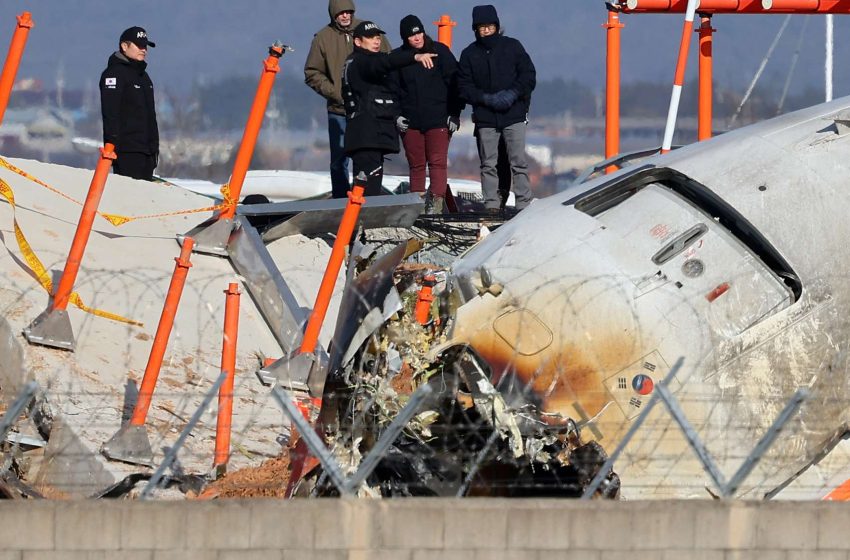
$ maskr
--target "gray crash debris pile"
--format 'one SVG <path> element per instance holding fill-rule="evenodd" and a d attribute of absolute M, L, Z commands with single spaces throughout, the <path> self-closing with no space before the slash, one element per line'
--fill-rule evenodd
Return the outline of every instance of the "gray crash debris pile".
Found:
<path fill-rule="evenodd" d="M 368 481 L 373 492 L 385 495 L 581 495 L 602 464 L 628 438 L 630 444 L 600 487 L 609 495 L 633 499 L 736 497 L 822 499 L 850 477 L 848 350 L 850 303 L 846 254 L 850 223 L 840 211 L 850 203 L 846 182 L 850 172 L 850 137 L 843 132 L 850 98 L 843 98 L 724 134 L 713 139 L 623 165 L 620 171 L 580 181 L 566 191 L 536 202 L 450 263 L 436 321 L 423 329 L 428 349 L 419 359 L 408 356 L 410 385 L 428 384 L 435 389 L 416 426 L 406 429 Z M 389 320 L 329 370 L 321 425 L 329 439 L 357 462 L 405 400 L 392 381 L 401 378 L 394 357 L 420 345 L 399 342 L 421 336 L 407 311 Z M 318 476 L 315 492 L 329 491 Z M 411 298 L 400 285 L 400 299 Z M 664 406 L 653 406 L 663 394 Z"/>
<path fill-rule="evenodd" d="M 416 263 L 423 242 L 405 242 L 369 264 L 346 289 L 332 346 L 319 421 L 327 444 L 345 475 L 353 475 L 392 421 L 406 408 L 412 394 L 424 384 L 433 390 L 385 454 L 360 491 L 362 495 L 390 497 L 403 496 L 552 496 L 579 497 L 608 457 L 599 444 L 583 440 L 580 426 L 570 418 L 544 412 L 509 375 L 494 376 L 491 368 L 469 345 L 449 342 L 456 312 L 447 283 L 448 271 L 438 266 Z M 335 495 L 337 490 L 319 466 L 298 486 L 299 495 Z M 416 320 L 417 299 L 426 273 L 438 279 L 425 325 Z M 608 473 L 604 497 L 618 497 L 619 481 L 615 473 Z M 457 231 L 480 232 L 481 223 L 467 223 Z M 501 223 L 491 223 L 489 227 L 496 229 Z"/>

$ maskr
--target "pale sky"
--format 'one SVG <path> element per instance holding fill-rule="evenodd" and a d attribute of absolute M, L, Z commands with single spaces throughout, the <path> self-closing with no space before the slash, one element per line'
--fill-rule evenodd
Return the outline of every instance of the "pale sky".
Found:
<path fill-rule="evenodd" d="M 268 45 L 278 38 L 297 49 L 283 60 L 283 72 L 300 78 L 312 35 L 329 21 L 325 0 L 146 0 L 142 2 L 119 2 L 100 0 L 7 0 L 0 4 L 0 47 L 3 58 L 15 25 L 15 16 L 24 10 L 32 11 L 35 23 L 18 77 L 33 76 L 52 83 L 62 67 L 69 87 L 95 83 L 123 28 L 141 24 L 158 45 L 149 55 L 149 72 L 159 87 L 185 91 L 198 76 L 208 79 L 234 74 L 258 75 Z M 494 2 L 508 34 L 522 40 L 534 60 L 541 78 L 574 78 L 600 89 L 604 81 L 606 12 L 602 0 L 505 0 Z M 785 16 L 720 16 L 715 17 L 715 75 L 718 82 L 745 89 Z M 625 15 L 623 35 L 623 81 L 645 80 L 671 82 L 683 16 Z M 456 20 L 454 54 L 473 39 L 470 28 L 472 0 L 357 0 L 357 17 L 374 20 L 385 29 L 394 46 L 399 45 L 398 22 L 407 13 L 417 14 L 436 37 L 433 21 L 446 12 Z M 792 89 L 800 91 L 806 84 L 823 88 L 824 17 L 807 15 L 809 21 Z M 793 18 L 764 74 L 765 83 L 782 88 L 803 22 L 802 16 Z M 836 97 L 850 92 L 850 69 L 846 66 L 850 20 L 836 16 Z M 688 78 L 696 76 L 695 35 Z"/>

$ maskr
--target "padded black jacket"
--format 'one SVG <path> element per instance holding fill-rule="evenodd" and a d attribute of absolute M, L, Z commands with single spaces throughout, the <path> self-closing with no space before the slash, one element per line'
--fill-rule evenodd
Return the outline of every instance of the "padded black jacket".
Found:
<path fill-rule="evenodd" d="M 503 128 L 526 120 L 529 109 L 531 94 L 536 86 L 536 71 L 531 59 L 519 41 L 508 36 L 494 35 L 483 39 L 478 39 L 463 50 L 459 61 L 458 82 L 461 99 L 473 106 L 473 121 L 480 127 L 488 127 Z M 484 105 L 483 94 L 514 89 L 518 95 L 517 101 L 505 111 L 497 111 Z"/>
<path fill-rule="evenodd" d="M 431 69 L 426 69 L 420 64 L 408 66 L 398 71 L 395 76 L 401 102 L 402 115 L 408 119 L 410 128 L 422 131 L 447 127 L 447 120 L 449 116 L 459 117 L 465 105 L 460 99 L 457 90 L 457 62 L 451 51 L 444 45 L 426 36 L 426 43 L 421 52 L 432 52 L 438 55 L 434 60 L 435 66 Z M 395 51 L 418 52 L 406 43 Z"/>
<path fill-rule="evenodd" d="M 146 71 L 147 63 L 127 59 L 123 54 L 116 52 L 110 56 L 106 70 L 102 73 L 99 84 L 101 99 L 104 143 L 113 143 L 116 147 L 116 152 L 133 152 L 157 155 L 159 150 L 159 135 L 155 109 L 154 91 L 152 82 Z"/>
<path fill-rule="evenodd" d="M 363 149 L 378 150 L 384 153 L 398 153 L 400 149 L 396 120 L 401 111 L 397 93 L 389 75 L 393 71 L 414 63 L 415 52 L 411 50 L 407 51 L 395 51 L 391 53 L 374 53 L 355 46 L 354 51 L 347 59 L 343 69 L 343 99 L 345 104 L 347 120 L 345 135 L 345 152 L 349 153 Z"/>

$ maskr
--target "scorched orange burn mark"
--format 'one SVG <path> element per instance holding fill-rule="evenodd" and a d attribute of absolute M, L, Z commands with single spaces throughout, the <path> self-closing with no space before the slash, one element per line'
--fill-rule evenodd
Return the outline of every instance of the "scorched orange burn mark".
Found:
<path fill-rule="evenodd" d="M 533 356 L 520 356 L 499 337 L 492 333 L 482 332 L 471 337 L 469 344 L 491 367 L 492 381 L 495 385 L 506 375 L 515 375 L 525 385 L 531 387 L 529 397 L 540 402 L 543 412 L 559 413 L 566 417 L 572 417 L 571 405 L 577 401 L 591 417 L 599 413 L 612 398 L 604 388 L 603 380 L 638 359 L 640 351 L 635 347 L 634 340 L 621 337 L 597 341 L 589 348 L 583 348 L 575 344 L 565 344 L 559 348 L 551 347 Z"/>

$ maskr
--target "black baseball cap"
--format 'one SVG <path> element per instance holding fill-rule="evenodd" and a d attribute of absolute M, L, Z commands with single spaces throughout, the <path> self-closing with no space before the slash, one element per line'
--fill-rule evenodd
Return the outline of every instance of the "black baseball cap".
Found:
<path fill-rule="evenodd" d="M 136 26 L 124 30 L 120 37 L 119 42 L 133 42 L 138 48 L 156 47 L 155 43 L 149 40 L 146 32 L 144 28 Z"/>
<path fill-rule="evenodd" d="M 373 37 L 385 34 L 385 32 L 379 28 L 379 26 L 373 22 L 369 21 L 361 21 L 355 28 L 353 32 L 353 37 Z"/>

